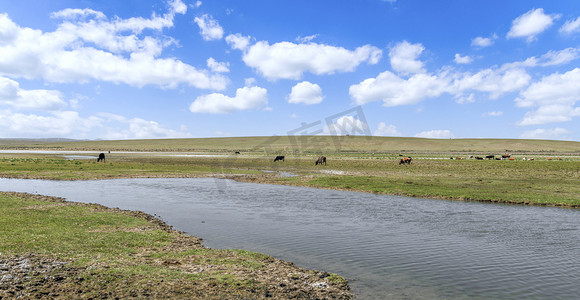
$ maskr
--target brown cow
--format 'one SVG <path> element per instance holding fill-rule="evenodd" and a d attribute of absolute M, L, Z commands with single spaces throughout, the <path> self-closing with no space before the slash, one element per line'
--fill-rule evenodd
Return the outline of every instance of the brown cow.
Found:
<path fill-rule="evenodd" d="M 402 157 L 399 163 L 400 165 L 403 164 L 407 164 L 407 165 L 411 164 L 412 160 L 412 158 L 410 157 L 404 157 L 403 159 Z"/>
<path fill-rule="evenodd" d="M 322 166 L 322 164 L 326 165 L 326 157 L 324 156 L 320 156 L 322 157 L 319 157 L 315 163 L 315 165 L 321 164 Z"/>

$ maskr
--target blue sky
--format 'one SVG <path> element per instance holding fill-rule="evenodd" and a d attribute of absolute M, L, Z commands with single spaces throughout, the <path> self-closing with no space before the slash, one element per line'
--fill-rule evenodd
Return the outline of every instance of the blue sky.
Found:
<path fill-rule="evenodd" d="M 258 1 L 118 0 L 38 1 L 20 0 L 0 2 L 0 138 L 126 139 L 286 135 L 310 124 L 309 133 L 340 133 L 439 138 L 536 138 L 580 141 L 580 1 L 426 1 L 412 0 L 308 1 Z"/>

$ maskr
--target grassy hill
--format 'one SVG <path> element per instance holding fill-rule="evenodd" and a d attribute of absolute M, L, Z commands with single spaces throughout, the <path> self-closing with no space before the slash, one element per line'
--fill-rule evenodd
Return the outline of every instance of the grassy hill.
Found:
<path fill-rule="evenodd" d="M 103 151 L 176 151 L 199 152 L 260 152 L 264 151 L 286 153 L 298 152 L 307 153 L 311 152 L 338 153 L 486 153 L 535 153 L 580 154 L 580 142 L 547 140 L 501 139 L 434 139 L 403 137 L 342 136 L 274 136 L 272 137 L 239 137 L 217 138 L 165 139 L 77 141 L 27 140 L 0 139 L 0 149 L 47 149 L 70 150 Z"/>

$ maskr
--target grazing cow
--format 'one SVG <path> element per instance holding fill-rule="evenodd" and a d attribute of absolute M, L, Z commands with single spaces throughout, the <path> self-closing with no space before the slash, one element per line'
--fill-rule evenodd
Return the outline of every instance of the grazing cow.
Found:
<path fill-rule="evenodd" d="M 404 164 L 410 165 L 412 161 L 412 158 L 410 157 L 404 157 L 403 159 L 402 157 L 399 163 L 399 165 Z"/>
<path fill-rule="evenodd" d="M 233 154 L 241 154 L 239 153 L 241 152 L 237 151 Z"/>
<path fill-rule="evenodd" d="M 478 160 L 482 160 L 485 158 L 476 156 L 475 159 Z"/>
<path fill-rule="evenodd" d="M 502 155 L 502 160 L 508 159 L 512 156 L 509 154 L 505 155 Z"/>
<path fill-rule="evenodd" d="M 97 162 L 103 161 L 104 163 L 105 161 L 105 155 L 104 153 L 100 153 L 98 157 Z"/>
<path fill-rule="evenodd" d="M 315 165 L 321 164 L 322 166 L 322 164 L 326 165 L 326 157 L 324 156 L 320 156 L 322 157 L 319 157 L 315 163 Z"/>
<path fill-rule="evenodd" d="M 484 158 L 489 159 L 493 159 L 496 157 L 493 155 L 488 155 Z"/>
<path fill-rule="evenodd" d="M 279 161 L 283 161 L 284 163 L 285 159 L 285 156 L 276 156 L 276 159 L 275 157 L 274 162 Z"/>

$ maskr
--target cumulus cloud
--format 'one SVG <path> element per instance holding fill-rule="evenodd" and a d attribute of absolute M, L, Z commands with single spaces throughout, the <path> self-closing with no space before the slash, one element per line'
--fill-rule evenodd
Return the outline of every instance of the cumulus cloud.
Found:
<path fill-rule="evenodd" d="M 190 111 L 194 113 L 210 113 L 214 114 L 231 113 L 237 111 L 259 108 L 267 105 L 268 101 L 267 90 L 263 88 L 254 86 L 255 87 L 245 87 L 237 89 L 235 97 L 231 97 L 218 93 L 214 93 L 197 97 L 190 106 Z"/>
<path fill-rule="evenodd" d="M 395 125 L 390 124 L 390 126 L 383 122 L 380 122 L 378 126 L 373 135 L 376 136 L 402 136 L 402 133 L 398 131 L 398 130 Z"/>
<path fill-rule="evenodd" d="M 557 15 L 551 15 L 545 14 L 542 8 L 533 9 L 518 17 L 512 22 L 512 26 L 510 30 L 507 35 L 507 38 L 518 38 L 522 37 L 527 39 L 528 42 L 534 41 L 537 35 L 541 33 L 551 26 L 552 26 L 554 20 L 560 17 Z"/>
<path fill-rule="evenodd" d="M 381 100 L 385 106 L 394 106 L 415 104 L 425 99 L 438 97 L 444 94 L 450 94 L 461 103 L 474 101 L 474 92 L 487 93 L 490 99 L 496 99 L 503 94 L 520 90 L 529 84 L 531 77 L 526 71 L 523 64 L 517 63 L 497 67 L 484 69 L 475 73 L 467 72 L 458 72 L 452 68 L 446 66 L 435 73 L 424 72 L 412 74 L 406 79 L 390 71 L 384 71 L 376 77 L 366 79 L 359 83 L 350 86 L 349 93 L 356 103 L 360 105 L 370 102 Z M 418 49 L 413 53 L 419 53 Z"/>
<path fill-rule="evenodd" d="M 317 75 L 328 74 L 332 74 L 338 72 L 351 72 L 359 65 L 364 62 L 371 64 L 377 64 L 382 54 L 381 50 L 373 46 L 367 45 L 356 48 L 353 52 L 344 48 L 314 43 L 302 44 L 297 44 L 289 42 L 282 42 L 271 45 L 265 41 L 261 41 L 249 47 L 243 56 L 243 61 L 249 66 L 256 69 L 260 73 L 269 80 L 284 79 L 293 79 L 297 80 L 301 78 L 304 72 L 310 72 Z"/>
<path fill-rule="evenodd" d="M 323 133 L 327 134 L 336 135 L 351 135 L 362 134 L 364 135 L 370 133 L 369 127 L 366 123 L 353 116 L 344 116 L 337 119 L 334 123 L 327 125 L 323 128 Z"/>
<path fill-rule="evenodd" d="M 580 32 L 580 17 L 579 17 L 574 20 L 570 20 L 566 21 L 564 25 L 559 29 L 559 32 L 563 34 L 571 34 Z"/>
<path fill-rule="evenodd" d="M 472 61 L 473 63 L 473 58 L 472 58 L 469 56 L 462 56 L 456 52 L 454 61 L 458 64 L 470 64 Z"/>
<path fill-rule="evenodd" d="M 183 131 L 188 129 L 183 127 L 181 131 L 166 128 L 162 125 L 154 121 L 147 120 L 140 118 L 133 118 L 129 119 L 122 116 L 111 114 L 100 114 L 100 117 L 103 121 L 102 129 L 105 133 L 103 138 L 116 140 L 123 139 L 148 139 L 171 138 L 184 138 L 191 137 L 190 133 Z"/>
<path fill-rule="evenodd" d="M 397 44 L 393 47 L 389 51 L 390 62 L 393 70 L 401 74 L 405 75 L 419 73 L 424 73 L 424 65 L 422 61 L 418 60 L 418 58 L 425 48 L 420 44 L 411 44 L 406 41 L 404 41 Z"/>
<path fill-rule="evenodd" d="M 407 79 L 402 78 L 389 71 L 382 72 L 375 78 L 370 78 L 363 81 L 361 83 L 350 86 L 349 93 L 356 103 L 360 105 L 373 101 L 382 100 L 385 106 L 394 106 L 415 104 L 426 98 L 430 98 L 439 96 L 445 92 L 450 83 L 450 79 L 443 76 L 437 76 L 425 74 L 416 74 Z"/>
<path fill-rule="evenodd" d="M 219 24 L 217 21 L 210 16 L 205 14 L 200 17 L 195 17 L 194 22 L 200 27 L 200 34 L 202 35 L 203 39 L 208 41 L 213 40 L 218 40 L 222 38 L 224 34 L 223 28 Z"/>
<path fill-rule="evenodd" d="M 439 138 L 444 139 L 452 138 L 455 136 L 448 130 L 431 130 L 429 131 L 424 131 L 419 133 L 415 135 L 415 137 L 428 138 Z"/>
<path fill-rule="evenodd" d="M 493 45 L 498 36 L 494 34 L 493 36 L 488 38 L 484 37 L 477 37 L 473 39 L 471 45 L 474 47 L 482 48 L 491 46 L 492 45 Z"/>
<path fill-rule="evenodd" d="M 250 39 L 252 39 L 248 36 L 242 36 L 241 34 L 237 33 L 238 34 L 232 34 L 228 35 L 225 39 L 232 49 L 235 49 L 245 51 L 248 47 L 250 43 Z"/>
<path fill-rule="evenodd" d="M 0 76 L 0 105 L 6 105 L 19 110 L 27 109 L 30 110 L 60 110 L 66 107 L 66 103 L 63 101 L 61 93 L 55 90 L 46 90 L 42 89 L 30 90 L 24 90 L 19 87 L 19 83 L 10 79 Z"/>
<path fill-rule="evenodd" d="M 60 137 L 87 138 L 88 133 L 95 127 L 101 126 L 101 120 L 95 117 L 85 118 L 81 118 L 77 112 L 71 111 L 61 111 L 53 112 L 47 115 L 16 113 L 5 110 L 0 110 L 0 132 L 2 132 L 4 137 Z"/>
<path fill-rule="evenodd" d="M 554 128 L 552 129 L 538 129 L 526 131 L 520 135 L 520 138 L 525 139 L 547 139 L 551 140 L 562 139 L 569 139 L 565 136 L 572 133 L 568 130 L 563 128 Z"/>
<path fill-rule="evenodd" d="M 517 124 L 524 126 L 527 125 L 534 125 L 569 121 L 574 117 L 580 116 L 580 107 L 576 107 L 576 102 L 580 100 L 580 84 L 580 68 L 576 68 L 568 72 L 562 74 L 558 73 L 552 74 L 544 77 L 539 81 L 532 84 L 520 93 L 519 97 L 516 100 L 516 105 L 520 107 L 536 109 L 526 113 L 523 120 Z"/>
<path fill-rule="evenodd" d="M 484 117 L 489 116 L 494 117 L 498 117 L 503 115 L 503 111 L 489 111 L 491 112 L 487 112 L 482 115 Z"/>
<path fill-rule="evenodd" d="M 225 62 L 217 62 L 213 57 L 212 59 L 211 57 L 207 59 L 207 64 L 208 68 L 214 72 L 222 73 L 226 73 L 230 71 L 229 68 L 229 63 Z"/>
<path fill-rule="evenodd" d="M 172 39 L 158 35 L 146 35 L 149 30 L 159 31 L 172 26 L 175 13 L 185 12 L 178 1 L 173 1 L 169 12 L 161 16 L 153 15 L 150 19 L 140 18 L 122 19 L 118 18 L 108 19 L 102 13 L 87 9 L 68 9 L 52 14 L 55 19 L 63 19 L 55 32 L 47 32 L 18 26 L 5 14 L 0 14 L 0 74 L 14 78 L 39 79 L 58 83 L 85 82 L 96 80 L 128 84 L 133 86 L 156 85 L 173 89 L 182 83 L 199 88 L 208 89 L 223 90 L 228 82 L 227 78 L 203 70 L 199 70 L 174 58 L 159 58 L 164 48 L 175 43 Z"/>
<path fill-rule="evenodd" d="M 323 99 L 322 91 L 319 85 L 311 83 L 307 81 L 304 81 L 297 84 L 293 87 L 291 92 L 288 97 L 288 102 L 297 104 L 298 103 L 306 104 L 308 105 L 321 103 Z"/>

